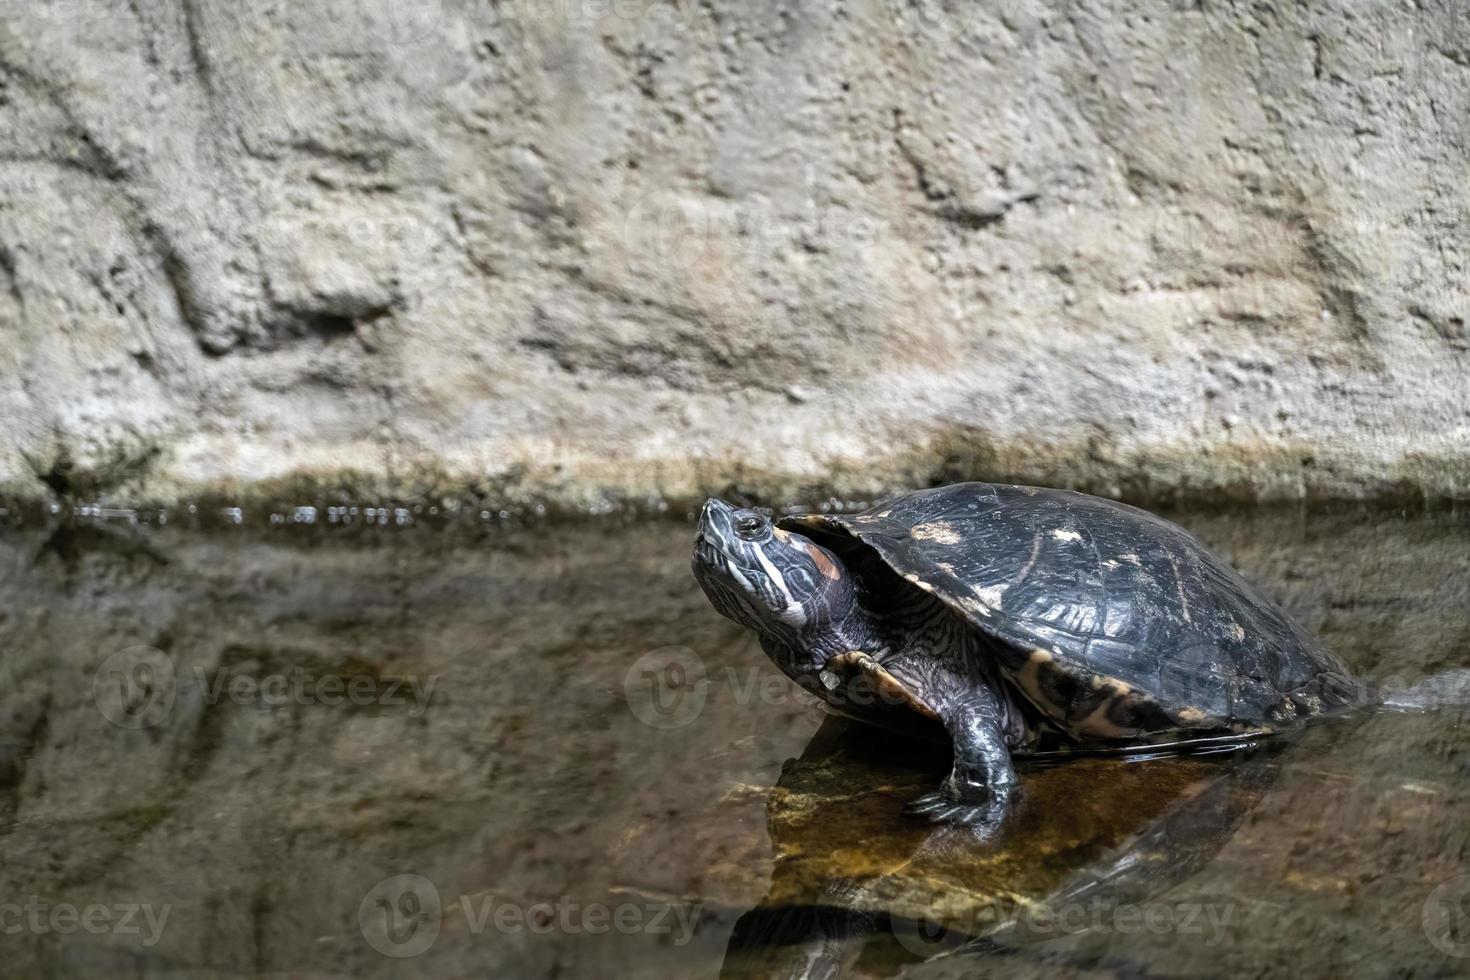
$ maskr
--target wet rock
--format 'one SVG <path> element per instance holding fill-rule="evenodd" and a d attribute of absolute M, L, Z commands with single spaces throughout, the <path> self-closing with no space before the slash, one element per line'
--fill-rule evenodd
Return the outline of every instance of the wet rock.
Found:
<path fill-rule="evenodd" d="M 815 737 L 800 759 L 787 766 L 768 804 L 769 831 L 777 854 L 768 895 L 736 928 L 726 960 L 727 975 L 789 975 L 782 966 L 808 960 L 871 964 L 858 975 L 868 976 L 874 962 L 918 960 L 980 942 L 1030 945 L 1026 923 L 1043 923 L 1050 905 L 1081 904 L 1094 896 L 1117 903 L 1163 890 L 1221 847 L 1275 772 L 1256 773 L 1272 760 L 1252 760 L 1253 770 L 1193 757 L 1145 763 L 1083 758 L 1062 766 L 1021 766 L 1023 793 L 997 838 L 979 841 L 965 828 L 936 827 L 901 816 L 900 806 L 927 790 L 945 773 L 945 748 L 905 742 L 845 721 L 832 721 Z"/>

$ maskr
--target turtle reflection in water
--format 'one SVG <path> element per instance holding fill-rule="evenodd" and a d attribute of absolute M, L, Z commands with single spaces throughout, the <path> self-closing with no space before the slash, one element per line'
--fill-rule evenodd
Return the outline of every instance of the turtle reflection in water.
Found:
<path fill-rule="evenodd" d="M 1230 839 L 1279 776 L 1281 756 L 1270 743 L 1236 757 L 1182 757 L 1166 763 L 1135 765 L 1125 758 L 1083 758 L 1065 765 L 1026 763 L 1028 791 L 1018 804 L 1019 820 L 992 841 L 977 841 L 965 827 L 893 820 L 893 803 L 934 777 L 935 768 L 914 767 L 910 745 L 841 718 L 829 718 L 798 759 L 789 761 L 767 803 L 767 822 L 776 857 L 768 895 L 737 922 L 726 951 L 723 977 L 892 976 L 911 964 L 949 952 L 1003 957 L 1047 973 L 1046 964 L 1087 970 L 1087 956 L 1056 941 L 1066 937 L 1065 912 L 1082 908 L 1138 906 L 1199 873 Z"/>
<path fill-rule="evenodd" d="M 1017 784 L 1011 756 L 1076 752 L 1195 751 L 1230 748 L 1363 704 L 1365 692 L 1343 663 L 1186 531 L 1143 510 L 1071 491 L 967 482 L 908 494 L 859 514 L 788 517 L 775 524 L 763 513 L 710 499 L 700 515 L 692 562 L 695 575 L 718 612 L 758 632 L 763 648 L 785 674 L 838 712 L 866 722 L 905 731 L 942 726 L 953 747 L 953 767 L 938 789 L 911 802 L 908 810 L 931 819 L 966 823 L 984 837 L 998 829 Z"/>

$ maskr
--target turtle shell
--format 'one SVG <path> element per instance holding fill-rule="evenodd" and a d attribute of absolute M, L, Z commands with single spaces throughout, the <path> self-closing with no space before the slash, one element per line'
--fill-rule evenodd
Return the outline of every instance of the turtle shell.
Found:
<path fill-rule="evenodd" d="M 868 546 L 905 580 L 936 596 L 985 635 L 1003 674 L 1039 713 L 1074 739 L 1134 743 L 1276 731 L 1353 705 L 1359 689 L 1345 665 L 1185 530 L 1138 508 L 1072 491 L 967 482 L 908 494 L 859 514 L 788 517 L 780 523 L 851 553 L 852 539 Z"/>

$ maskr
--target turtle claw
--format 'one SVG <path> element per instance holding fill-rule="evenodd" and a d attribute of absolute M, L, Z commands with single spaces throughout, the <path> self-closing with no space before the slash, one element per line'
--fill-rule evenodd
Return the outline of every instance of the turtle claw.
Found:
<path fill-rule="evenodd" d="M 1005 795 L 997 795 L 979 802 L 955 800 L 946 790 L 941 789 L 922 795 L 909 803 L 902 809 L 905 815 L 926 820 L 932 823 L 965 827 L 981 840 L 988 840 L 998 831 L 1008 811 Z"/>
<path fill-rule="evenodd" d="M 903 811 L 905 815 L 923 817 L 936 821 L 942 820 L 944 813 L 956 808 L 956 803 L 942 792 L 937 790 L 924 794 L 904 806 Z"/>

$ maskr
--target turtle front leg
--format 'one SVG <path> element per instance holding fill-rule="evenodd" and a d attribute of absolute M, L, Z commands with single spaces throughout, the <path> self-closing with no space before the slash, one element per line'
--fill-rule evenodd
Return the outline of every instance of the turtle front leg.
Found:
<path fill-rule="evenodd" d="M 954 744 L 954 767 L 938 791 L 920 797 L 905 808 L 906 812 L 938 822 L 956 822 L 970 825 L 986 837 L 998 829 L 1007 812 L 1010 798 L 1018 784 L 1005 735 L 1004 711 L 1000 700 L 989 687 L 981 685 L 963 696 L 935 707 Z"/>

